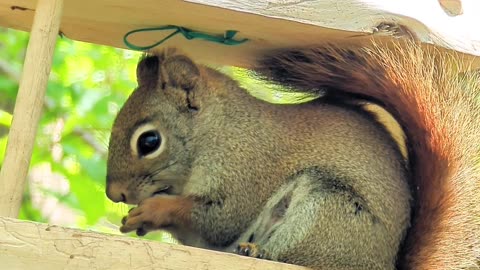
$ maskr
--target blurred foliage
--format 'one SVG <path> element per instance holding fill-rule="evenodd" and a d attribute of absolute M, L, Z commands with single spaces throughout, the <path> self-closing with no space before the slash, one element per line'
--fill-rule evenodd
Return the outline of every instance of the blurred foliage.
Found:
<path fill-rule="evenodd" d="M 122 217 L 128 210 L 126 206 L 111 203 L 105 196 L 106 153 L 109 133 L 113 120 L 119 108 L 136 85 L 135 69 L 140 53 L 79 42 L 59 38 L 56 48 L 41 120 L 32 157 L 28 184 L 19 218 L 39 221 L 57 223 L 73 227 L 90 228 L 101 231 L 118 232 L 117 227 Z M 0 164 L 3 159 L 7 138 L 7 133 L 11 120 L 29 33 L 0 28 Z M 67 188 L 58 189 L 62 185 Z"/>
<path fill-rule="evenodd" d="M 41 120 L 32 157 L 28 183 L 19 218 L 36 221 L 49 222 L 66 226 L 85 228 L 113 233 L 118 233 L 118 226 L 123 215 L 128 211 L 127 206 L 110 202 L 105 195 L 106 155 L 110 129 L 116 114 L 136 85 L 135 68 L 141 53 L 58 38 Z M 26 48 L 28 41 L 28 33 L 0 28 L 0 165 L 3 160 L 9 126 L 11 121 Z M 250 89 L 260 98 L 276 102 L 301 101 L 298 95 L 268 91 L 259 91 L 258 84 L 247 70 L 236 68 L 224 67 L 219 70 L 239 79 L 243 86 Z M 160 234 L 148 234 L 148 238 L 158 239 L 164 237 Z M 266 85 L 271 90 L 279 90 L 273 85 Z"/>

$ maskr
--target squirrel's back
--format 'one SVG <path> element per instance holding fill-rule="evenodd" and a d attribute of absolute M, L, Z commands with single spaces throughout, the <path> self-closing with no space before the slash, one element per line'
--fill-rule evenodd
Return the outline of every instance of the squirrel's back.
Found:
<path fill-rule="evenodd" d="M 478 266 L 480 255 L 480 102 L 480 78 L 472 73 L 458 74 L 469 68 L 469 64 L 458 60 L 459 56 L 428 52 L 413 43 L 402 46 L 396 45 L 393 49 L 356 47 L 321 46 L 277 51 L 259 61 L 257 71 L 269 78 L 304 91 L 314 91 L 327 90 L 328 95 L 340 98 L 352 96 L 374 101 L 382 105 L 395 116 L 405 131 L 408 141 L 410 165 L 413 176 L 414 206 L 411 226 L 398 261 L 399 267 L 410 269 L 459 269 Z"/>

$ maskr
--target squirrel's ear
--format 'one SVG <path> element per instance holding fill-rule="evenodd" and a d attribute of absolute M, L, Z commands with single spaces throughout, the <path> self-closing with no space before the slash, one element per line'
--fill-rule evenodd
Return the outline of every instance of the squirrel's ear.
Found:
<path fill-rule="evenodd" d="M 163 55 L 155 55 L 145 54 L 141 59 L 137 67 L 136 74 L 137 72 L 137 79 L 139 86 L 156 87 L 159 77 L 159 66 L 163 59 Z"/>
<path fill-rule="evenodd" d="M 196 65 L 191 59 L 186 56 L 182 55 L 175 55 L 165 59 L 164 63 L 162 64 L 161 77 L 162 84 L 165 85 L 165 84 L 174 88 L 179 88 L 184 90 L 188 92 L 193 89 L 196 85 L 198 81 L 200 74 L 199 69 Z"/>
<path fill-rule="evenodd" d="M 194 99 L 195 92 L 194 90 L 200 78 L 200 71 L 196 64 L 191 59 L 184 55 L 179 54 L 175 49 L 166 49 L 163 53 L 157 54 L 147 54 L 141 59 L 137 67 L 137 80 L 139 85 L 151 89 L 158 89 L 165 90 L 167 86 L 172 89 L 172 97 L 176 97 L 177 101 L 183 103 L 190 110 L 198 111 L 198 105 Z"/>

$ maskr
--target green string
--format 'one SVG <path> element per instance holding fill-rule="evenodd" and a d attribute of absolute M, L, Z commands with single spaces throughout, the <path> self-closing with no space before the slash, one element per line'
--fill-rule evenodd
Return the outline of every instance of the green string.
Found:
<path fill-rule="evenodd" d="M 182 27 L 173 25 L 168 25 L 166 26 L 149 28 L 145 28 L 133 30 L 125 34 L 123 39 L 126 46 L 131 49 L 136 50 L 148 50 L 161 44 L 172 37 L 180 33 L 188 40 L 197 39 L 201 39 L 221 44 L 228 45 L 239 45 L 249 40 L 247 39 L 237 40 L 233 39 L 237 32 L 238 31 L 232 30 L 227 30 L 223 36 L 218 36 L 210 35 L 205 33 L 193 31 L 187 28 Z M 159 31 L 168 30 L 176 30 L 170 34 L 166 37 L 159 41 L 151 45 L 145 46 L 140 46 L 133 44 L 128 41 L 128 37 L 133 34 L 138 32 L 142 32 Z"/>

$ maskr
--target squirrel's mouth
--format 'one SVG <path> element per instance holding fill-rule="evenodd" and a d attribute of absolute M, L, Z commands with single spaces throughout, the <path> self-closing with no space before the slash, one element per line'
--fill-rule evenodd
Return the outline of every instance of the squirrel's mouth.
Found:
<path fill-rule="evenodd" d="M 170 193 L 171 186 L 165 186 L 156 191 L 152 193 L 152 197 L 159 195 L 169 195 Z"/>

